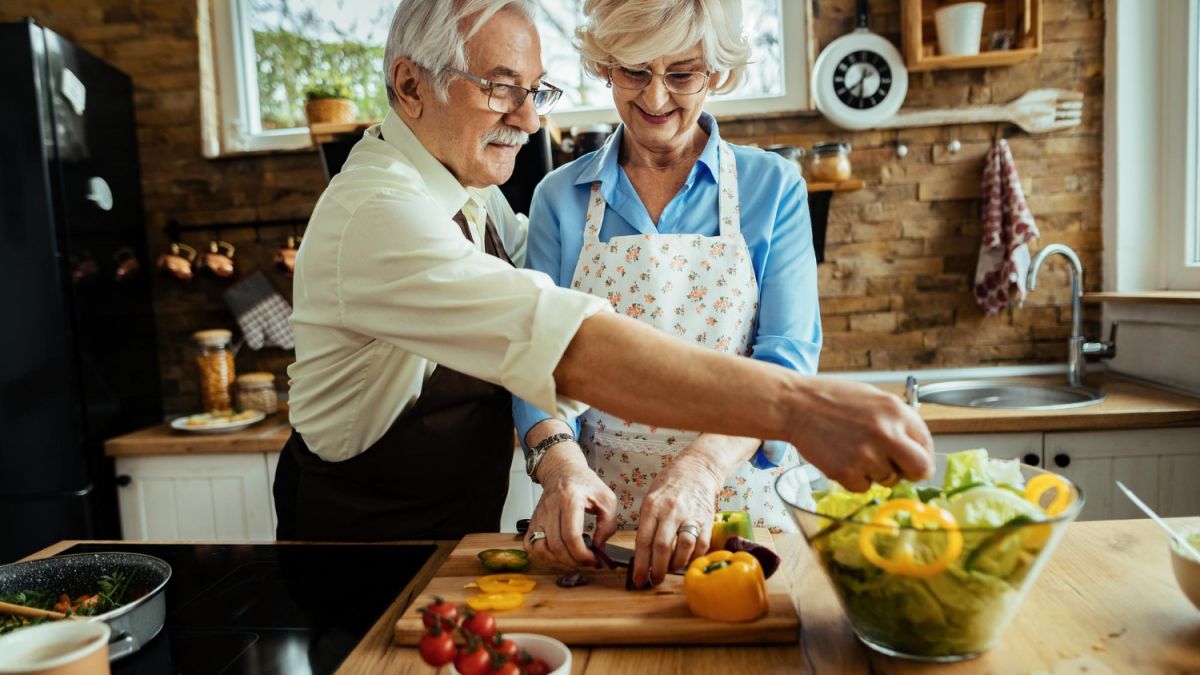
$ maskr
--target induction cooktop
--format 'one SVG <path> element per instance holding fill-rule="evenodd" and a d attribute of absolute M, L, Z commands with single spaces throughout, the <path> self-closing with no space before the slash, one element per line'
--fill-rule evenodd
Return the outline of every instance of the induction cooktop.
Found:
<path fill-rule="evenodd" d="M 59 554 L 105 551 L 127 551 L 157 556 L 172 565 L 172 576 L 166 588 L 167 613 L 163 631 L 138 652 L 112 664 L 112 675 L 317 674 L 334 672 L 436 550 L 436 546 L 419 544 L 301 545 L 156 544 L 79 544 Z"/>

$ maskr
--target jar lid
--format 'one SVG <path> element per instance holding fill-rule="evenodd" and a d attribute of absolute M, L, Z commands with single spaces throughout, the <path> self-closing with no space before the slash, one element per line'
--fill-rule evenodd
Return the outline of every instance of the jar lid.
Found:
<path fill-rule="evenodd" d="M 232 331 L 224 329 L 209 329 L 195 332 L 192 337 L 198 343 L 202 345 L 213 346 L 223 346 L 228 344 L 232 339 Z"/>
<path fill-rule="evenodd" d="M 851 152 L 851 147 L 849 143 L 838 141 L 833 142 L 826 142 L 814 144 L 812 149 L 814 154 L 827 154 L 840 153 L 847 154 Z"/>
<path fill-rule="evenodd" d="M 239 385 L 244 384 L 252 385 L 257 384 L 264 384 L 273 385 L 275 378 L 274 373 L 264 372 L 253 372 L 243 374 L 237 377 L 236 381 Z"/>

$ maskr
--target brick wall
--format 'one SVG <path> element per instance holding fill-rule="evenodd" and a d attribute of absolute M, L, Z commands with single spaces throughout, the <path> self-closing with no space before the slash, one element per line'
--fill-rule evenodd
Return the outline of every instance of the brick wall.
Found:
<path fill-rule="evenodd" d="M 969 293 L 979 243 L 978 184 L 982 158 L 996 129 L 993 125 L 847 133 L 812 115 L 728 121 L 722 133 L 735 142 L 804 144 L 837 138 L 852 143 L 855 173 L 868 184 L 863 191 L 835 195 L 831 209 L 825 263 L 819 271 L 826 344 L 821 363 L 824 370 L 960 366 L 1064 360 L 1069 325 L 1069 286 L 1064 266 L 1053 261 L 1025 307 L 985 319 Z M 194 0 L 6 0 L 0 7 L 2 22 L 31 16 L 131 75 L 134 81 L 148 234 L 154 252 L 167 245 L 164 228 L 169 221 L 210 222 L 300 217 L 309 213 L 325 182 L 320 162 L 314 151 L 207 161 L 201 155 L 197 8 Z M 1086 93 L 1084 124 L 1067 132 L 1041 137 L 1006 131 L 1042 234 L 1039 244 L 1063 242 L 1078 250 L 1087 271 L 1086 288 L 1098 290 L 1102 278 L 1100 220 L 1104 21 L 1102 0 L 1050 0 L 1045 3 L 1045 49 L 1041 58 L 1008 68 L 912 74 L 906 106 L 920 107 L 1006 102 L 1035 87 L 1069 88 Z M 188 335 L 199 328 L 236 326 L 220 297 L 223 284 L 202 276 L 189 285 L 163 280 L 155 287 L 166 409 L 187 412 L 197 406 Z M 271 253 L 288 231 L 263 231 L 259 242 L 254 231 L 230 232 L 223 237 L 238 246 L 237 262 L 241 270 L 270 269 Z M 852 29 L 854 0 L 816 0 L 815 32 L 821 45 Z M 269 370 L 283 376 L 291 354 L 270 349 L 255 353 L 244 349 L 237 359 L 238 371 Z M 899 13 L 897 0 L 872 0 L 872 28 L 898 41 Z M 290 298 L 289 279 L 267 271 L 274 285 Z M 900 160 L 892 149 L 898 139 L 909 146 L 909 156 Z M 963 144 L 958 154 L 945 151 L 952 137 Z M 1094 336 L 1098 314 L 1089 312 L 1087 326 Z M 208 236 L 193 236 L 184 241 L 203 246 Z"/>

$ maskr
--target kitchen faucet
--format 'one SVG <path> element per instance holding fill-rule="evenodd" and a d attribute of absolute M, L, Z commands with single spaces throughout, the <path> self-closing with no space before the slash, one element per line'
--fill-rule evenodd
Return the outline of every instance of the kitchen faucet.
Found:
<path fill-rule="evenodd" d="M 1086 373 L 1085 355 L 1094 355 L 1101 359 L 1115 357 L 1118 322 L 1113 321 L 1108 342 L 1086 342 L 1082 334 L 1082 318 L 1081 313 L 1083 267 L 1077 255 L 1070 247 L 1058 243 L 1048 245 L 1041 249 L 1033 259 L 1028 270 L 1026 286 L 1029 291 L 1037 290 L 1037 273 L 1045 259 L 1054 254 L 1060 254 L 1070 262 L 1072 306 L 1071 304 L 1072 330 L 1068 346 L 1068 384 L 1073 387 L 1083 387 Z"/>

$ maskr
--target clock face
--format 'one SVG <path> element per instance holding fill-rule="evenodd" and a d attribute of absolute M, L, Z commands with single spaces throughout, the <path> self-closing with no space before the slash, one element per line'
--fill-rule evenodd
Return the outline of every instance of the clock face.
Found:
<path fill-rule="evenodd" d="M 833 73 L 833 83 L 834 93 L 841 102 L 850 107 L 862 110 L 873 108 L 884 101 L 892 87 L 892 71 L 886 59 L 878 53 L 868 50 L 858 50 L 848 54 L 839 61 Z"/>

